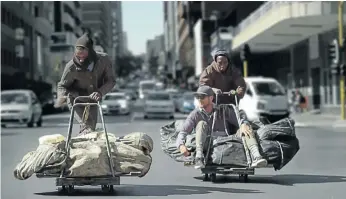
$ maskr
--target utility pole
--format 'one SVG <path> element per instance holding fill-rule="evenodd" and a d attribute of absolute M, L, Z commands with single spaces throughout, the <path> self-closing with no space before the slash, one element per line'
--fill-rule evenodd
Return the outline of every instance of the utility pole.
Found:
<path fill-rule="evenodd" d="M 338 11 L 338 26 L 339 46 L 341 50 L 341 57 L 340 55 L 341 60 L 340 69 L 345 67 L 345 52 L 343 26 L 343 1 L 341 1 L 339 2 Z M 341 112 L 341 119 L 344 120 L 345 120 L 345 76 L 342 74 L 340 74 L 340 94 Z"/>

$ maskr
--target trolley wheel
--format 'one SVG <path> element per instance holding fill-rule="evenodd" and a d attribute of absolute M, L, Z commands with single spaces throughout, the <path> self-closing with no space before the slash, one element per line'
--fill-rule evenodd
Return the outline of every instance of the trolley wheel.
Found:
<path fill-rule="evenodd" d="M 248 182 L 248 174 L 240 174 L 239 176 L 239 180 L 243 182 Z"/>
<path fill-rule="evenodd" d="M 73 185 L 69 185 L 67 189 L 67 193 L 70 194 L 74 193 L 74 186 Z M 66 188 L 65 187 L 65 189 L 66 189 Z"/>
<path fill-rule="evenodd" d="M 108 193 L 113 193 L 114 192 L 114 188 L 113 185 L 102 185 L 101 188 L 103 192 Z"/>
<path fill-rule="evenodd" d="M 67 191 L 67 189 L 65 185 L 63 185 L 63 187 L 62 185 L 60 189 L 58 186 L 58 192 L 62 193 L 66 193 Z"/>
<path fill-rule="evenodd" d="M 208 174 L 206 174 L 208 173 L 204 174 L 203 181 L 209 181 L 210 179 Z"/>
<path fill-rule="evenodd" d="M 211 175 L 210 173 L 210 178 L 211 182 L 214 182 L 212 183 L 216 182 L 216 173 L 212 173 Z"/>

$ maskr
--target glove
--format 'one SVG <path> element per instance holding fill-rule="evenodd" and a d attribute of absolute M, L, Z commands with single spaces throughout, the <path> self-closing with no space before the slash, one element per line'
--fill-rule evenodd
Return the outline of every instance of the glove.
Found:
<path fill-rule="evenodd" d="M 222 94 L 222 91 L 220 89 L 216 88 L 212 88 L 212 90 L 213 90 L 215 94 Z"/>
<path fill-rule="evenodd" d="M 101 100 L 102 96 L 99 92 L 93 92 L 90 96 L 91 98 L 97 101 Z"/>

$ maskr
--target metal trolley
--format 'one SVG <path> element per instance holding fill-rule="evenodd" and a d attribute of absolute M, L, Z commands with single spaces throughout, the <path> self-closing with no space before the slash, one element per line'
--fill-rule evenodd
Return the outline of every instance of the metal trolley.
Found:
<path fill-rule="evenodd" d="M 61 187 L 60 191 L 69 193 L 69 194 L 74 192 L 74 186 L 86 186 L 88 185 L 93 186 L 97 186 L 101 185 L 102 191 L 108 193 L 114 192 L 114 185 L 120 185 L 120 176 L 139 176 L 141 172 L 134 172 L 126 174 L 122 173 L 118 173 L 114 171 L 114 164 L 113 160 L 107 131 L 101 107 L 99 102 L 76 102 L 79 101 L 89 101 L 92 99 L 88 96 L 80 96 L 75 98 L 71 112 L 69 122 L 69 124 L 66 145 L 65 146 L 66 157 L 64 161 L 65 163 L 69 156 L 71 144 L 71 139 L 73 123 L 74 116 L 76 107 L 81 106 L 87 107 L 93 106 L 97 106 L 99 111 L 103 128 L 105 133 L 108 159 L 111 172 L 112 176 L 106 176 L 84 177 L 68 177 L 64 176 L 66 168 L 62 168 L 61 174 L 52 174 L 38 173 L 35 175 L 39 178 L 56 178 L 56 186 Z"/>
<path fill-rule="evenodd" d="M 204 163 L 205 167 L 201 169 L 203 175 L 204 173 L 203 181 L 207 181 L 216 182 L 216 174 L 228 175 L 232 174 L 239 175 L 239 179 L 244 182 L 248 182 L 248 175 L 255 175 L 255 169 L 250 167 L 252 160 L 249 149 L 245 143 L 245 138 L 242 136 L 242 140 L 247 160 L 247 166 L 243 167 L 234 165 L 217 165 L 210 162 L 212 152 L 213 140 L 213 135 L 215 123 L 216 117 L 217 119 L 218 110 L 224 107 L 228 106 L 232 107 L 236 116 L 239 127 L 240 125 L 240 116 L 237 96 L 236 95 L 236 91 L 233 90 L 229 92 L 223 92 L 222 95 L 234 95 L 235 99 L 236 105 L 232 104 L 218 104 L 218 98 L 219 94 L 216 95 L 216 105 L 218 108 L 214 111 L 213 116 L 212 127 L 207 137 L 208 148 L 205 157 Z M 229 135 L 226 125 L 224 118 L 224 124 L 225 132 Z M 194 165 L 191 163 L 185 163 L 185 167 L 186 166 Z"/>

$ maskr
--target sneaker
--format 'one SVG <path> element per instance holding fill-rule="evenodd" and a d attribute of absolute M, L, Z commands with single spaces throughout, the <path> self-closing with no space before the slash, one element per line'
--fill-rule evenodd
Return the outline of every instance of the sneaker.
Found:
<path fill-rule="evenodd" d="M 266 159 L 262 158 L 257 158 L 259 159 L 256 159 L 252 162 L 251 167 L 256 168 L 261 168 L 266 167 L 268 163 Z"/>
<path fill-rule="evenodd" d="M 195 165 L 194 168 L 197 169 L 201 169 L 205 167 L 204 162 L 204 158 L 202 157 L 196 157 L 195 161 Z"/>

